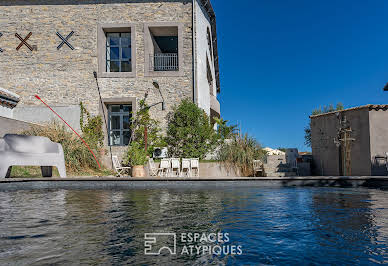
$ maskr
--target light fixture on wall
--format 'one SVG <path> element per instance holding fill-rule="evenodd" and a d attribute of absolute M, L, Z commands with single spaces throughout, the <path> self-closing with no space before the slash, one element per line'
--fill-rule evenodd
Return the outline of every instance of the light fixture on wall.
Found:
<path fill-rule="evenodd" d="M 164 112 L 165 108 L 165 102 L 164 98 L 160 89 L 159 83 L 157 81 L 153 81 L 153 86 L 158 90 L 160 95 L 162 99 L 162 101 L 160 102 L 158 102 L 147 107 L 148 108 L 154 107 L 155 106 L 159 104 L 163 105 L 162 106 L 162 109 Z M 148 96 L 148 91 L 151 89 L 148 89 L 145 95 L 145 100 Z"/>

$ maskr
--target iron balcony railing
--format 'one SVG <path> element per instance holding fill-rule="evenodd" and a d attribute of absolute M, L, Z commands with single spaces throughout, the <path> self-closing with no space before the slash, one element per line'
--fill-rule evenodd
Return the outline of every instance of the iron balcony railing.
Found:
<path fill-rule="evenodd" d="M 179 65 L 178 54 L 176 53 L 160 53 L 156 54 L 151 54 L 150 57 L 150 70 L 153 71 L 178 71 L 179 69 Z"/>

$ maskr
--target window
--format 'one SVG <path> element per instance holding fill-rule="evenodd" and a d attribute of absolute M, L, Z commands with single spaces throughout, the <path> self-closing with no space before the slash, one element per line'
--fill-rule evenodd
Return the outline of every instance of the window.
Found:
<path fill-rule="evenodd" d="M 207 80 L 208 82 L 210 95 L 214 95 L 213 89 L 214 91 L 213 84 L 213 78 L 209 62 L 208 58 L 206 58 L 207 68 Z"/>
<path fill-rule="evenodd" d="M 211 60 L 215 60 L 213 58 L 213 54 L 212 41 L 211 37 L 210 30 L 211 29 L 207 28 L 207 38 L 208 46 L 211 58 Z"/>
<path fill-rule="evenodd" d="M 108 116 L 109 118 L 108 122 L 109 128 L 108 126 L 109 134 L 109 146 L 124 146 L 128 145 L 130 140 L 131 134 L 131 129 L 130 129 L 132 118 L 132 105 L 128 104 L 116 104 L 108 106 Z"/>
<path fill-rule="evenodd" d="M 106 72 L 132 72 L 131 53 L 131 33 L 106 33 Z"/>
<path fill-rule="evenodd" d="M 152 42 L 152 48 L 150 52 L 150 71 L 179 71 L 178 52 L 178 27 L 166 27 L 162 28 L 154 27 L 150 27 L 149 29 Z"/>
<path fill-rule="evenodd" d="M 98 24 L 97 38 L 98 38 L 97 44 L 98 52 L 98 76 L 101 78 L 119 78 L 136 77 L 136 48 L 135 25 L 131 23 L 118 24 L 114 23 L 109 23 L 107 24 Z"/>
<path fill-rule="evenodd" d="M 146 55 L 145 62 L 145 76 L 179 76 L 183 75 L 183 39 L 182 41 L 183 24 L 170 22 L 159 23 L 145 24 L 145 51 Z"/>

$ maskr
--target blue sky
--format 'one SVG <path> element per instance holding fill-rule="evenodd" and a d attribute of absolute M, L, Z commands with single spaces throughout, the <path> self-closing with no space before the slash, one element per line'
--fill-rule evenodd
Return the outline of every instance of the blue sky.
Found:
<path fill-rule="evenodd" d="M 310 150 L 304 144 L 304 128 L 309 122 L 308 116 L 315 107 L 342 102 L 346 108 L 367 104 L 388 104 L 388 92 L 384 93 L 382 88 L 388 80 L 388 0 L 382 0 L 256 0 L 242 0 L 238 1 L 220 0 L 212 0 L 217 18 L 217 23 L 221 78 L 221 94 L 219 95 L 222 117 L 234 123 L 240 121 L 242 130 L 252 135 L 264 146 L 276 147 L 296 147 L 300 150 Z"/>

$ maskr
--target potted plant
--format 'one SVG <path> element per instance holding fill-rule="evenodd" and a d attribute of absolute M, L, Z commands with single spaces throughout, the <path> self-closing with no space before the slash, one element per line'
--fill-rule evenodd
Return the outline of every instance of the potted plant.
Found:
<path fill-rule="evenodd" d="M 144 148 L 141 144 L 135 141 L 134 141 L 129 145 L 128 149 L 125 162 L 130 164 L 132 168 L 132 177 L 145 177 L 146 175 L 145 169 L 144 166 L 146 164 L 147 160 L 147 153 Z"/>

